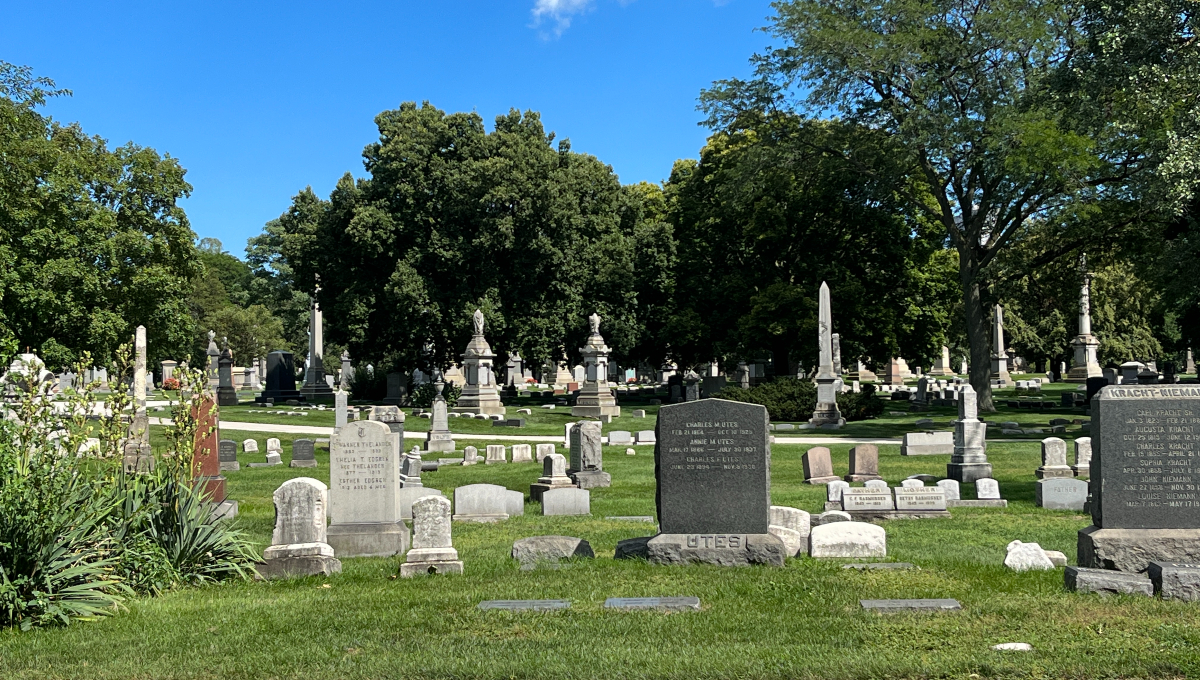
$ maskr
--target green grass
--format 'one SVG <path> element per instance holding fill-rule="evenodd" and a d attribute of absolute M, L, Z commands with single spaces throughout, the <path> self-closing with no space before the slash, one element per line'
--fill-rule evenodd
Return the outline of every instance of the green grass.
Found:
<path fill-rule="evenodd" d="M 953 509 L 951 519 L 887 522 L 889 559 L 916 563 L 920 571 L 862 573 L 841 569 L 840 561 L 790 560 L 785 568 L 662 567 L 610 559 L 617 540 L 653 533 L 651 524 L 604 520 L 604 516 L 654 514 L 653 460 L 647 448 L 627 457 L 619 447 L 605 448 L 605 466 L 613 475 L 613 487 L 592 491 L 592 518 L 545 518 L 529 503 L 525 515 L 494 525 L 454 524 L 454 542 L 467 573 L 393 581 L 399 559 L 345 559 L 343 573 L 332 577 L 190 589 L 129 603 L 129 610 L 107 620 L 55 630 L 0 634 L 0 678 L 287 678 L 462 677 L 580 678 L 1177 677 L 1200 675 L 1200 606 L 1127 596 L 1107 599 L 1064 592 L 1061 571 L 1013 574 L 1000 565 L 1009 540 L 1035 541 L 1075 558 L 1075 532 L 1091 523 L 1082 514 L 1033 508 L 1034 470 L 1040 462 L 1036 443 L 1004 442 L 988 448 L 1009 509 Z M 267 468 L 228 473 L 230 495 L 241 502 L 240 524 L 261 547 L 268 543 L 273 518 L 270 494 L 284 479 L 304 475 L 328 481 L 328 453 L 318 448 L 319 469 Z M 509 554 L 514 539 L 541 534 L 568 534 L 589 539 L 599 557 L 556 571 L 520 572 Z M 803 484 L 800 458 L 807 445 L 773 446 L 772 501 L 819 512 L 825 489 Z M 490 482 L 525 491 L 539 473 L 534 463 L 448 468 L 424 475 L 425 484 L 448 492 L 463 483 Z M 859 611 L 859 598 L 954 597 L 963 603 L 961 613 L 876 616 Z M 604 612 L 606 596 L 699 596 L 702 612 L 677 614 Z M 882 446 L 880 471 L 893 484 L 912 473 L 943 473 L 949 456 L 899 457 L 897 446 Z M 570 599 L 572 610 L 553 613 L 479 612 L 478 601 L 504 598 Z M 1033 653 L 1000 653 L 988 648 L 1012 640 L 1033 643 Z M 833 445 L 835 470 L 846 472 L 848 445 Z"/>

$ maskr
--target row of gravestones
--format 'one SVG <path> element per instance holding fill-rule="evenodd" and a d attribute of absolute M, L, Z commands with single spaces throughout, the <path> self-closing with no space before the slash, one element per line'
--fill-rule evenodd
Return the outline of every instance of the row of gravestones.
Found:
<path fill-rule="evenodd" d="M 292 455 L 289 467 L 317 467 L 315 456 L 315 441 L 310 439 L 297 439 L 292 442 Z M 240 467 L 237 442 L 232 440 L 219 440 L 218 445 L 219 470 L 224 471 L 239 471 Z M 253 462 L 247 465 L 252 468 L 282 465 L 282 445 L 278 438 L 268 438 L 266 445 L 266 462 Z M 245 439 L 242 445 L 244 454 L 259 453 L 258 442 L 253 439 Z"/>
<path fill-rule="evenodd" d="M 1077 438 L 1074 442 L 1074 465 L 1067 465 L 1067 445 L 1065 441 L 1055 436 L 1041 440 L 1042 465 L 1034 472 L 1038 479 L 1035 490 L 1035 501 L 1037 506 L 1052 509 L 1084 511 L 1086 507 L 1089 485 L 1083 478 L 1089 478 L 1092 455 L 1092 439 L 1088 437 Z"/>
<path fill-rule="evenodd" d="M 1007 504 L 1000 496 L 998 482 L 990 477 L 975 481 L 976 500 L 961 499 L 961 485 L 957 480 L 947 479 L 937 480 L 934 486 L 926 488 L 924 479 L 914 478 L 904 479 L 898 487 L 891 487 L 882 479 L 867 480 L 862 487 L 852 487 L 849 482 L 842 480 L 832 480 L 827 483 L 827 510 L 842 510 L 853 515 L 860 513 L 864 516 L 876 516 L 882 513 L 910 514 L 915 513 L 942 513 L 950 507 L 974 506 L 993 507 Z"/>

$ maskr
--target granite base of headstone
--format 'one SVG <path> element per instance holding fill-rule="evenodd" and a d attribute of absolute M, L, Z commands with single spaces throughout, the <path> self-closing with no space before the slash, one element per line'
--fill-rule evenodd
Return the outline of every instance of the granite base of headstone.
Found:
<path fill-rule="evenodd" d="M 1149 596 L 1154 596 L 1154 584 L 1148 576 L 1138 573 L 1128 573 L 1114 570 L 1067 566 L 1064 571 L 1064 587 L 1070 591 L 1084 593 L 1097 593 L 1103 595 L 1129 594 Z"/>
<path fill-rule="evenodd" d="M 1175 600 L 1191 602 L 1200 601 L 1200 563 L 1181 563 L 1156 561 L 1150 563 L 1147 573 L 1153 584 L 1155 592 L 1165 600 Z"/>

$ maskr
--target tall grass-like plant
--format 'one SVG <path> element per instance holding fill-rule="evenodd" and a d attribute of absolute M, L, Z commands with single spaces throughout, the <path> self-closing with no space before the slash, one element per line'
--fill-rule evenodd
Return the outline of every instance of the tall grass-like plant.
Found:
<path fill-rule="evenodd" d="M 116 546 L 105 526 L 115 506 L 102 492 L 99 481 L 88 468 L 88 460 L 77 455 L 87 439 L 86 421 L 91 397 L 86 389 L 69 398 L 62 408 L 55 408 L 47 383 L 21 391 L 19 403 L 0 424 L 0 626 L 27 628 L 81 619 L 92 619 L 115 610 L 126 590 L 114 572 Z M 90 361 L 85 354 L 75 371 L 80 374 Z"/>

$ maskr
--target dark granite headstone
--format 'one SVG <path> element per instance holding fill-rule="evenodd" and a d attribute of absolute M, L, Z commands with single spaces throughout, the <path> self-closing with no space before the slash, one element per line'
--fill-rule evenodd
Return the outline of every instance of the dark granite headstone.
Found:
<path fill-rule="evenodd" d="M 769 524 L 770 460 L 767 410 L 759 405 L 714 399 L 665 406 L 660 410 L 656 428 L 655 469 L 657 484 L 657 508 L 661 532 L 671 534 L 764 534 Z"/>
<path fill-rule="evenodd" d="M 1077 549 L 1079 566 L 1144 573 L 1151 562 L 1200 562 L 1200 411 L 1200 387 L 1183 385 L 1116 385 L 1104 387 L 1092 401 L 1092 449 L 1089 508 L 1094 525 L 1080 531 Z"/>
<path fill-rule="evenodd" d="M 290 467 L 316 467 L 314 441 L 310 439 L 295 439 L 292 445 L 292 455 Z"/>
<path fill-rule="evenodd" d="M 302 401 L 303 397 L 296 388 L 294 361 L 293 354 L 287 351 L 276 350 L 269 353 L 267 357 L 266 376 L 266 385 L 264 390 L 256 401 L 262 401 L 269 398 L 279 401 Z"/>
<path fill-rule="evenodd" d="M 218 374 L 217 401 L 219 406 L 230 406 L 238 404 L 238 398 L 232 380 L 232 371 L 233 359 L 230 350 L 226 349 L 219 357 L 217 361 L 218 367 Z"/>
<path fill-rule="evenodd" d="M 1100 377 L 1087 378 L 1086 385 L 1086 396 L 1085 401 L 1090 403 L 1092 399 L 1103 387 L 1108 386 L 1109 382 L 1106 378 Z"/>
<path fill-rule="evenodd" d="M 222 471 L 236 471 L 240 469 L 240 465 L 237 458 L 237 442 L 232 440 L 220 440 L 218 443 L 218 451 L 219 469 Z"/>

